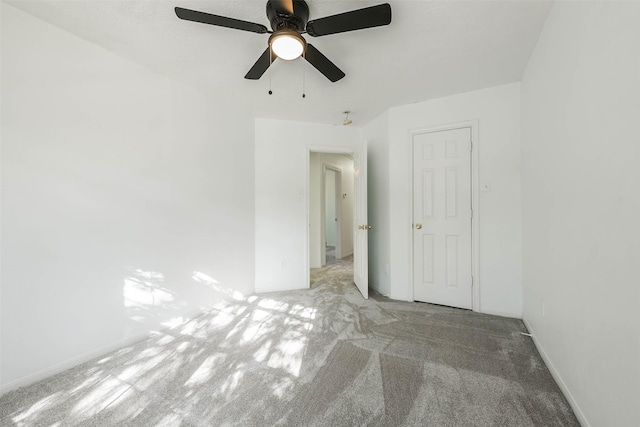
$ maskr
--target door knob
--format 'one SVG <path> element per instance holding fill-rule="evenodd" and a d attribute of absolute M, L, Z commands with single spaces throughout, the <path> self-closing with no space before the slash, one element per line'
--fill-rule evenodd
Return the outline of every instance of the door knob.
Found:
<path fill-rule="evenodd" d="M 366 227 L 369 231 L 370 230 L 373 228 L 371 225 L 367 225 Z"/>
<path fill-rule="evenodd" d="M 419 223 L 415 225 L 416 230 L 417 229 L 421 229 L 422 228 L 422 224 L 419 224 Z"/>

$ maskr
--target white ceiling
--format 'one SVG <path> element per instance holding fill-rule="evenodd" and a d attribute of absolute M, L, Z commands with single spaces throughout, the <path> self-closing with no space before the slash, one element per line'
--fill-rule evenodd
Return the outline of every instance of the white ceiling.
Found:
<path fill-rule="evenodd" d="M 7 1 L 14 6 L 120 55 L 194 87 L 226 103 L 234 102 L 252 116 L 322 123 L 339 123 L 343 118 L 342 110 L 350 110 L 354 125 L 362 125 L 391 107 L 512 82 L 519 81 L 552 4 L 548 1 L 425 1 L 391 0 L 393 22 L 388 26 L 315 38 L 304 36 L 347 74 L 338 83 L 332 83 L 301 59 L 289 62 L 280 60 L 272 64 L 271 75 L 273 95 L 268 95 L 270 76 L 269 70 L 258 82 L 242 78 L 267 46 L 268 34 L 257 34 L 184 21 L 175 16 L 173 7 L 178 6 L 263 24 L 269 27 L 265 12 L 266 1 L 147 0 L 107 1 L 82 0 L 62 1 L 58 0 L 34 1 Z M 312 19 L 385 2 L 380 0 L 345 1 L 307 0 Z M 306 98 L 302 99 L 303 69 L 306 65 Z"/>

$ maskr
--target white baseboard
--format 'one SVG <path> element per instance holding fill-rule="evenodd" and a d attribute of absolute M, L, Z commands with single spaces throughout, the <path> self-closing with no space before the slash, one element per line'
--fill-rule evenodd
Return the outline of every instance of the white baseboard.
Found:
<path fill-rule="evenodd" d="M 62 372 L 111 352 L 147 339 L 154 333 L 173 328 L 171 327 L 160 327 L 146 333 L 131 336 L 91 351 L 87 352 L 54 365 L 24 376 L 5 384 L 0 384 L 0 397 L 6 393 L 21 387 L 27 386 Z M 199 310 L 195 312 L 188 313 L 181 316 L 185 319 L 181 324 L 187 323 L 203 314 L 206 310 Z"/>
<path fill-rule="evenodd" d="M 537 338 L 534 330 L 524 316 L 522 319 L 527 329 L 531 335 L 534 343 L 549 370 L 574 412 L 582 427 L 591 427 L 583 412 L 557 370 L 548 356 L 542 345 Z"/>
<path fill-rule="evenodd" d="M 506 311 L 494 310 L 490 310 L 480 309 L 479 313 L 508 318 L 522 319 L 522 313 L 518 313 Z"/>

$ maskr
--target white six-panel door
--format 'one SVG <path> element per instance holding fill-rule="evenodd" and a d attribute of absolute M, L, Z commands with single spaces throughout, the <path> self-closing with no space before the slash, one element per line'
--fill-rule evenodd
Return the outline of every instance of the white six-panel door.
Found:
<path fill-rule="evenodd" d="M 464 128 L 418 134 L 413 135 L 413 280 L 414 300 L 470 309 L 472 308 L 471 226 L 472 213 L 471 208 L 471 128 Z"/>

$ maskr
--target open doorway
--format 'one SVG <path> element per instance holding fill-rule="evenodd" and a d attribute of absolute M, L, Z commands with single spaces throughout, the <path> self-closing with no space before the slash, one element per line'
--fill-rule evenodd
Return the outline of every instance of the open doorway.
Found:
<path fill-rule="evenodd" d="M 323 266 L 336 260 L 342 259 L 342 229 L 341 225 L 342 221 L 342 198 L 346 198 L 347 194 L 342 192 L 342 173 L 341 169 L 335 166 L 323 163 L 322 186 L 323 197 L 321 211 L 321 224 L 322 228 L 321 237 L 324 241 L 324 253 L 321 258 Z"/>
<path fill-rule="evenodd" d="M 339 263 L 343 267 L 353 269 L 355 204 L 354 189 L 354 160 L 352 154 L 343 153 L 311 152 L 309 162 L 309 265 L 312 270 Z"/>

